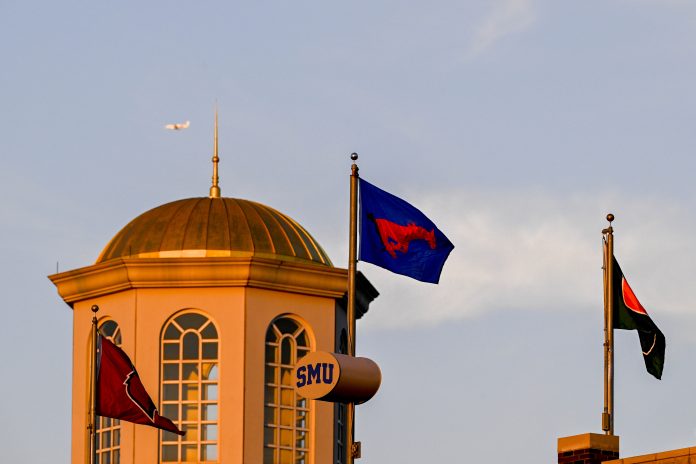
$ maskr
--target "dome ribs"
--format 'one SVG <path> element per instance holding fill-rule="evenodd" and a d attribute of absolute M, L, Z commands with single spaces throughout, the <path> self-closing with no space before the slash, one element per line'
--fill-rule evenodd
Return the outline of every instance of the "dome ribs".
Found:
<path fill-rule="evenodd" d="M 183 250 L 203 250 L 207 249 L 206 244 L 208 225 L 208 217 L 210 206 L 209 198 L 199 198 L 191 212 L 187 223 L 183 241 Z"/>
<path fill-rule="evenodd" d="M 184 240 L 185 235 L 180 233 L 182 229 L 184 231 L 191 214 L 192 209 L 195 207 L 195 203 L 182 200 L 174 203 L 178 203 L 176 210 L 172 216 L 162 237 L 158 248 L 151 251 L 162 251 L 183 250 Z"/>
<path fill-rule="evenodd" d="M 96 261 L 96 263 L 109 260 L 115 257 L 123 256 L 124 254 L 125 244 L 132 228 L 134 227 L 135 219 L 130 222 L 118 233 L 110 241 L 100 254 Z"/>
<path fill-rule="evenodd" d="M 311 256 L 314 261 L 318 261 L 324 264 L 332 265 L 330 260 L 328 256 L 315 240 L 311 236 L 298 222 L 288 216 L 288 219 L 293 225 L 297 230 L 302 232 L 302 234 L 298 234 L 304 243 Z"/>
<path fill-rule="evenodd" d="M 228 218 L 226 205 L 224 200 L 220 198 L 210 198 L 210 205 L 208 221 L 208 233 L 206 241 L 208 250 L 231 250 L 230 239 L 230 231 L 228 225 Z"/>
<path fill-rule="evenodd" d="M 332 266 L 331 261 L 321 247 L 305 229 L 290 217 L 274 209 L 259 203 L 241 199 L 200 197 L 179 200 L 156 207 L 140 215 L 131 221 L 111 239 L 97 259 L 97 263 L 119 258 L 166 258 L 243 256 L 256 255 L 260 257 L 301 262 L 311 262 L 322 265 Z"/>
<path fill-rule="evenodd" d="M 289 217 L 277 211 L 274 211 L 277 220 L 283 229 L 292 247 L 295 251 L 295 256 L 306 259 L 313 259 L 312 253 L 305 242 L 302 239 L 296 227 L 292 222 Z"/>
<path fill-rule="evenodd" d="M 166 230 L 172 216 L 176 210 L 176 205 L 168 204 L 168 207 L 163 209 L 162 214 L 149 216 L 146 221 L 140 221 L 138 233 L 145 240 L 133 240 L 138 237 L 135 234 L 129 241 L 129 249 L 132 245 L 132 253 L 128 253 L 132 256 L 136 256 L 145 253 L 159 251 L 159 247 L 161 242 L 161 237 Z"/>
<path fill-rule="evenodd" d="M 270 253 L 275 254 L 275 248 L 268 230 L 261 217 L 254 207 L 253 202 L 247 201 L 238 203 L 245 214 L 250 231 L 250 235 L 253 242 L 253 251 L 256 253 Z"/>
<path fill-rule="evenodd" d="M 255 251 L 253 241 L 251 237 L 252 232 L 243 210 L 240 205 L 240 201 L 228 198 L 223 198 L 227 215 L 228 227 L 230 239 L 230 250 L 242 250 Z"/>
<path fill-rule="evenodd" d="M 274 253 L 280 255 L 291 256 L 296 257 L 299 250 L 294 250 L 290 241 L 287 235 L 277 219 L 278 212 L 258 203 L 251 203 L 251 205 L 261 218 L 265 225 L 274 248 Z"/>

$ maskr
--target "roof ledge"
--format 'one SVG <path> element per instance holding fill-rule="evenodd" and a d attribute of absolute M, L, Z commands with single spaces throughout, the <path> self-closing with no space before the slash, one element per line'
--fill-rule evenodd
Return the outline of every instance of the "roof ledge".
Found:
<path fill-rule="evenodd" d="M 59 294 L 71 308 L 77 302 L 130 289 L 141 288 L 242 287 L 250 287 L 335 298 L 342 298 L 347 290 L 348 270 L 323 265 L 249 256 L 245 257 L 193 258 L 119 258 L 90 266 L 47 276 L 56 286 Z"/>

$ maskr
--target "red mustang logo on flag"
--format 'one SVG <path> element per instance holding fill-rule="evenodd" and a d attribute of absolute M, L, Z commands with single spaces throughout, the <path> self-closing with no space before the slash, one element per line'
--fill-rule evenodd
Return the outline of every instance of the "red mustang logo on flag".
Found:
<path fill-rule="evenodd" d="M 429 218 L 411 204 L 379 188 L 360 178 L 360 239 L 359 260 L 371 263 L 389 270 L 425 282 L 438 283 L 444 263 L 454 246 Z"/>
<path fill-rule="evenodd" d="M 98 360 L 96 413 L 101 416 L 113 418 L 163 429 L 181 435 L 185 434 L 176 427 L 172 421 L 160 415 L 158 411 L 143 385 L 132 363 L 126 354 L 107 339 L 100 335 L 99 340 Z"/>
<path fill-rule="evenodd" d="M 414 240 L 425 240 L 431 249 L 435 249 L 437 245 L 435 235 L 434 229 L 428 230 L 411 222 L 405 226 L 395 223 L 386 219 L 375 219 L 373 216 L 369 218 L 375 222 L 382 242 L 386 250 L 393 259 L 397 257 L 396 251 L 406 254 L 409 248 L 410 243 Z"/>

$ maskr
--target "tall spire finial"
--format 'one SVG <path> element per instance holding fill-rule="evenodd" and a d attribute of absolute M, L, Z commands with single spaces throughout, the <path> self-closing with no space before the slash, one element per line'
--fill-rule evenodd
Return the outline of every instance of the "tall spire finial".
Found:
<path fill-rule="evenodd" d="M 209 196 L 212 198 L 218 198 L 221 196 L 221 192 L 220 188 L 218 184 L 219 180 L 218 171 L 218 165 L 219 161 L 218 152 L 218 111 L 217 104 L 216 102 L 215 113 L 214 142 L 214 153 L 212 158 L 213 166 L 212 186 L 210 187 L 210 191 Z"/>

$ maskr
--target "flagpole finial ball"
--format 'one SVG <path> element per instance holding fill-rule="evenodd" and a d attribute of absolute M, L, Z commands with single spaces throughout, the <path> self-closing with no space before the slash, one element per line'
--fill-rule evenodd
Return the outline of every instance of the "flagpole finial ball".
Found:
<path fill-rule="evenodd" d="M 606 216 L 607 221 L 612 222 L 614 221 L 614 215 L 610 213 Z"/>
<path fill-rule="evenodd" d="M 356 161 L 358 158 L 358 154 L 354 152 L 350 156 L 351 160 Z"/>
<path fill-rule="evenodd" d="M 95 313 L 97 313 L 99 311 L 99 307 L 98 305 L 94 305 L 91 307 L 91 311 Z"/>

